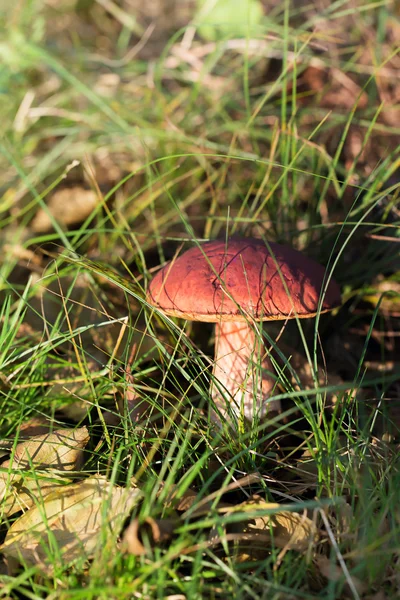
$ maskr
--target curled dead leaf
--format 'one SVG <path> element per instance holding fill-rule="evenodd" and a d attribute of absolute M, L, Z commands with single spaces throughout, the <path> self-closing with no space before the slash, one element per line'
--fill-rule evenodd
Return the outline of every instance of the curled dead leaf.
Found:
<path fill-rule="evenodd" d="M 138 556 L 143 555 L 147 553 L 147 549 L 144 543 L 145 536 L 152 547 L 163 544 L 171 538 L 176 528 L 180 523 L 180 519 L 163 519 L 157 520 L 149 517 L 141 522 L 137 519 L 133 520 L 126 530 L 123 537 L 123 547 L 126 552 Z"/>

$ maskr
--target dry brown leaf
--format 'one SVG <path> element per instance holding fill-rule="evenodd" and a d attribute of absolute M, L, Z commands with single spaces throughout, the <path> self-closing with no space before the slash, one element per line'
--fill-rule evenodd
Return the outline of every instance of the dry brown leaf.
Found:
<path fill-rule="evenodd" d="M 21 424 L 18 431 L 18 439 L 22 441 L 27 438 L 44 434 L 49 433 L 52 427 L 52 422 L 48 418 L 41 416 L 36 416 L 38 417 L 33 417 L 26 421 Z"/>
<path fill-rule="evenodd" d="M 242 541 L 257 545 L 262 544 L 269 548 L 272 542 L 277 547 L 287 550 L 296 550 L 302 552 L 307 550 L 309 546 L 316 543 L 319 537 L 318 530 L 315 524 L 307 515 L 305 510 L 303 514 L 286 510 L 280 510 L 281 505 L 274 503 L 265 502 L 261 497 L 254 496 L 248 501 L 226 510 L 230 512 L 242 511 L 246 512 L 255 511 L 259 512 L 265 510 L 265 514 L 257 516 L 246 521 L 236 524 L 234 528 L 236 533 L 240 533 Z"/>
<path fill-rule="evenodd" d="M 63 225 L 68 226 L 78 223 L 86 219 L 96 207 L 100 199 L 93 190 L 86 190 L 80 187 L 73 187 L 71 188 L 66 188 L 56 191 L 51 197 L 48 203 L 48 212 L 40 208 L 31 224 L 33 231 L 38 232 L 44 232 L 52 229 L 52 222 L 49 213 L 53 216 L 55 220 Z"/>
<path fill-rule="evenodd" d="M 179 487 L 174 485 L 169 486 L 168 492 L 165 498 L 164 502 L 164 506 L 175 510 L 179 512 L 185 512 L 195 504 L 197 497 L 197 493 L 194 491 L 189 489 L 185 491 L 182 495 L 179 495 Z M 165 483 L 162 481 L 158 495 L 160 495 L 165 487 Z"/>
<path fill-rule="evenodd" d="M 317 559 L 317 564 L 320 571 L 324 577 L 331 581 L 335 582 L 346 579 L 345 575 L 341 567 L 334 563 L 328 558 L 324 556 L 319 556 Z M 367 588 L 365 583 L 359 579 L 351 575 L 351 581 L 354 587 L 360 595 L 361 594 L 365 593 Z"/>
<path fill-rule="evenodd" d="M 17 435 L 20 442 L 24 441 L 29 438 L 47 433 L 52 429 L 52 423 L 44 417 L 33 417 L 19 426 Z M 1 451 L 5 450 L 5 454 L 9 455 L 15 443 L 15 435 L 13 439 L 4 439 L 0 440 L 0 445 Z M 0 457 L 3 458 L 3 454 L 0 454 Z"/>
<path fill-rule="evenodd" d="M 334 510 L 334 514 L 331 518 L 336 535 L 337 539 L 343 543 L 347 539 L 347 543 L 354 544 L 355 542 L 354 537 L 351 533 L 351 526 L 354 519 L 354 515 L 352 506 L 347 502 L 340 502 L 335 506 Z"/>
<path fill-rule="evenodd" d="M 68 563 L 80 558 L 89 559 L 106 539 L 113 540 L 119 533 L 124 521 L 140 496 L 140 490 L 123 488 L 112 484 L 103 477 L 88 478 L 78 483 L 67 485 L 48 495 L 43 502 L 31 509 L 13 523 L 0 550 L 7 558 L 11 557 L 25 563 L 38 566 L 43 572 L 51 573 L 55 565 L 49 564 L 48 555 L 57 556 L 53 546 L 56 541 L 63 562 Z"/>
<path fill-rule="evenodd" d="M 175 529 L 180 523 L 180 519 L 162 519 L 158 520 L 148 517 L 143 523 L 137 519 L 133 520 L 126 530 L 123 537 L 123 546 L 124 550 L 131 554 L 138 556 L 146 554 L 147 550 L 143 542 L 145 536 L 149 539 L 151 546 L 160 545 L 171 538 Z"/>
<path fill-rule="evenodd" d="M 368 103 L 368 96 L 352 78 L 343 71 L 337 68 L 332 68 L 328 69 L 322 64 L 308 66 L 302 74 L 299 83 L 299 90 L 304 93 L 299 96 L 299 102 L 302 104 L 309 104 L 315 99 L 306 92 L 311 91 L 319 95 L 318 102 L 321 106 L 337 109 L 343 108 L 350 109 L 357 103 L 357 109 L 365 108 Z"/>
<path fill-rule="evenodd" d="M 32 267 L 41 267 L 41 256 L 30 249 L 26 248 L 19 244 L 12 244 L 8 243 L 3 245 L 3 252 L 9 254 L 23 264 L 29 265 Z"/>
<path fill-rule="evenodd" d="M 28 510 L 35 505 L 38 499 L 44 500 L 48 495 L 56 490 L 58 486 L 63 485 L 70 480 L 63 479 L 62 483 L 53 477 L 51 478 L 45 477 L 43 473 L 36 473 L 32 475 L 16 476 L 10 473 L 7 479 L 7 473 L 0 473 L 0 499 L 1 505 L 0 516 L 4 516 L 9 517 L 18 512 Z"/>
<path fill-rule="evenodd" d="M 89 440 L 89 434 L 86 427 L 74 429 L 60 429 L 53 432 L 35 436 L 17 445 L 13 458 L 4 462 L 1 466 L 5 469 L 26 469 L 32 466 L 43 468 L 49 468 L 61 471 L 65 471 L 78 470 L 81 465 L 83 454 L 83 450 Z"/>
<path fill-rule="evenodd" d="M 223 514 L 243 513 L 243 520 L 238 523 L 228 523 L 220 528 L 211 528 L 208 537 L 208 543 L 214 546 L 221 544 L 223 540 L 237 542 L 235 554 L 237 560 L 249 560 L 264 557 L 270 552 L 271 545 L 286 550 L 306 551 L 310 546 L 318 541 L 318 531 L 316 525 L 307 515 L 280 509 L 279 504 L 265 502 L 259 496 L 255 496 L 248 501 L 235 506 L 229 505 L 219 506 L 219 512 Z M 182 517 L 158 520 L 149 518 L 141 522 L 137 519 L 132 522 L 125 532 L 123 540 L 123 546 L 126 551 L 137 556 L 146 554 L 148 550 L 142 539 L 146 536 L 151 547 L 161 544 L 169 540 L 182 522 Z M 248 512 L 257 512 L 257 516 L 253 518 L 246 518 Z M 221 539 L 221 531 L 225 532 Z M 261 514 L 264 509 L 266 514 Z"/>
<path fill-rule="evenodd" d="M 315 524 L 305 513 L 301 514 L 296 512 L 283 511 L 275 514 L 272 519 L 273 527 L 276 531 L 274 534 L 274 543 L 280 547 L 301 551 L 305 551 L 312 544 L 318 542 L 318 532 Z"/>
<path fill-rule="evenodd" d="M 17 445 L 13 458 L 2 463 L 0 475 L 0 490 L 1 512 L 2 516 L 10 516 L 20 511 L 25 511 L 34 506 L 36 498 L 45 499 L 59 484 L 55 476 L 57 475 L 79 469 L 83 459 L 83 450 L 90 438 L 86 426 L 78 429 L 61 429 L 53 432 L 35 436 Z M 29 471 L 31 465 L 35 467 L 34 474 Z M 48 478 L 51 471 L 52 477 Z"/>

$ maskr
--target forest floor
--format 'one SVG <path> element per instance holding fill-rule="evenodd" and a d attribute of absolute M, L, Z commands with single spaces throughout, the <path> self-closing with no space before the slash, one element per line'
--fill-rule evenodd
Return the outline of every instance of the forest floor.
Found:
<path fill-rule="evenodd" d="M 393 2 L 270 0 L 163 1 L 159 0 L 17 0 L 0 10 L 1 43 L 0 234 L 0 598 L 165 599 L 393 599 L 400 593 L 400 201 L 400 12 Z M 342 290 L 342 306 L 315 319 L 274 322 L 264 328 L 277 379 L 272 398 L 280 401 L 283 410 L 275 418 L 218 426 L 210 419 L 214 326 L 163 316 L 146 302 L 146 288 L 159 267 L 195 242 L 237 235 L 288 244 L 325 266 Z"/>

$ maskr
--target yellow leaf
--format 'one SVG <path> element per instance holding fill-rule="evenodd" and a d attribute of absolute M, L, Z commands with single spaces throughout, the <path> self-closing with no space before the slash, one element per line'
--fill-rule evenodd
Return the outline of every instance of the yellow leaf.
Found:
<path fill-rule="evenodd" d="M 112 484 L 102 476 L 87 479 L 77 483 L 64 486 L 49 494 L 41 505 L 33 507 L 13 523 L 0 550 L 7 557 L 11 557 L 25 563 L 37 566 L 46 573 L 52 573 L 54 566 L 55 557 L 59 555 L 63 563 L 69 563 L 79 558 L 89 559 L 104 542 L 105 538 L 115 538 L 119 533 L 124 521 L 140 495 L 139 490 L 123 488 Z M 48 560 L 50 554 L 54 559 L 50 565 Z M 54 549 L 54 542 L 58 547 L 58 554 Z"/>
<path fill-rule="evenodd" d="M 88 431 L 86 427 L 75 429 L 63 429 L 57 430 L 52 433 L 47 433 L 33 437 L 17 445 L 12 460 L 6 461 L 0 465 L 5 469 L 26 469 L 32 466 L 43 468 L 51 468 L 56 470 L 65 471 L 76 470 L 80 468 L 80 463 L 82 459 L 82 451 L 89 439 Z"/>
<path fill-rule="evenodd" d="M 83 450 L 90 438 L 86 426 L 78 429 L 61 429 L 56 431 L 35 436 L 17 445 L 12 459 L 6 461 L 1 464 L 0 481 L 1 516 L 10 516 L 22 510 L 26 511 L 35 504 L 35 499 L 43 499 L 58 487 L 57 475 L 79 469 L 81 465 L 83 456 Z M 36 468 L 32 474 L 31 467 Z"/>

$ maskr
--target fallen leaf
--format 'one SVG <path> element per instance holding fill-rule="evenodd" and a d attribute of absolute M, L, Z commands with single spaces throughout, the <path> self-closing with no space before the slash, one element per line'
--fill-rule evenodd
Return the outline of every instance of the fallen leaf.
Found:
<path fill-rule="evenodd" d="M 28 438 L 48 433 L 52 427 L 52 422 L 48 418 L 40 416 L 36 416 L 38 417 L 33 417 L 26 421 L 21 424 L 18 431 L 18 439 L 22 441 Z"/>
<path fill-rule="evenodd" d="M 338 582 L 339 581 L 345 581 L 348 586 L 348 580 L 346 576 L 341 567 L 334 562 L 328 558 L 324 556 L 319 556 L 317 559 L 317 564 L 319 569 L 323 576 L 327 578 L 330 581 Z M 360 595 L 367 591 L 367 587 L 365 583 L 352 575 L 351 578 L 351 583 Z"/>
<path fill-rule="evenodd" d="M 24 563 L 37 566 L 46 573 L 53 573 L 55 556 L 59 556 L 64 564 L 79 559 L 89 559 L 99 547 L 118 535 L 125 520 L 140 496 L 140 490 L 124 488 L 111 484 L 106 478 L 98 476 L 65 486 L 47 496 L 44 501 L 32 508 L 12 524 L 0 549 L 7 558 L 12 557 Z M 52 564 L 49 563 L 49 556 L 53 556 Z M 54 544 L 59 547 L 55 553 Z"/>
<path fill-rule="evenodd" d="M 174 510 L 178 512 L 185 512 L 194 505 L 198 497 L 195 491 L 188 489 L 184 492 L 180 494 L 180 490 L 179 486 L 173 485 L 169 485 L 167 493 L 164 500 L 164 506 Z M 158 495 L 164 494 L 165 483 L 162 481 Z"/>
<path fill-rule="evenodd" d="M 35 436 L 17 445 L 12 459 L 5 461 L 1 466 L 5 469 L 28 469 L 31 465 L 36 467 L 45 468 L 50 468 L 61 471 L 79 470 L 83 456 L 83 449 L 89 440 L 89 435 L 86 427 L 74 429 L 60 429 L 51 433 L 47 433 Z"/>
<path fill-rule="evenodd" d="M 261 511 L 265 510 L 265 514 L 259 514 L 255 517 L 235 524 L 233 528 L 236 534 L 240 534 L 240 541 L 248 546 L 248 553 L 252 553 L 252 547 L 260 549 L 260 543 L 266 554 L 271 545 L 287 550 L 306 551 L 310 545 L 314 544 L 319 540 L 318 530 L 314 522 L 307 515 L 306 510 L 303 514 L 286 510 L 280 510 L 281 505 L 274 503 L 265 502 L 261 497 L 253 496 L 250 500 L 229 509 L 223 509 L 227 512 L 248 511 Z"/>
<path fill-rule="evenodd" d="M 62 480 L 47 476 L 39 471 L 31 475 L 27 474 L 21 476 L 17 476 L 13 474 L 1 473 L 0 480 L 0 500 L 1 506 L 0 513 L 0 517 L 9 517 L 18 512 L 28 510 L 35 505 L 38 499 L 44 499 L 60 485 L 65 485 L 69 480 Z"/>
<path fill-rule="evenodd" d="M 51 197 L 48 203 L 48 210 L 39 209 L 31 224 L 33 231 L 38 232 L 44 232 L 52 229 L 52 218 L 63 225 L 68 226 L 78 223 L 86 219 L 93 211 L 99 202 L 99 198 L 93 190 L 86 190 L 80 187 L 73 187 L 71 188 L 66 188 L 56 191 Z"/>
<path fill-rule="evenodd" d="M 141 522 L 137 519 L 133 520 L 124 533 L 123 540 L 123 549 L 129 553 L 138 556 L 143 555 L 147 553 L 147 549 L 143 542 L 145 537 L 147 537 L 152 547 L 163 544 L 172 537 L 175 529 L 180 523 L 180 519 L 163 519 L 157 520 L 150 517 Z"/>
<path fill-rule="evenodd" d="M 45 499 L 57 487 L 65 485 L 65 480 L 61 482 L 59 476 L 66 472 L 78 470 L 82 464 L 83 450 L 90 438 L 86 427 L 76 429 L 61 429 L 53 432 L 35 436 L 17 445 L 12 459 L 5 461 L 1 464 L 0 481 L 0 487 L 1 515 L 8 517 L 20 511 L 27 511 L 34 505 L 37 498 Z"/>

